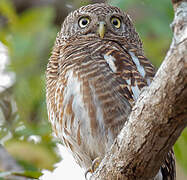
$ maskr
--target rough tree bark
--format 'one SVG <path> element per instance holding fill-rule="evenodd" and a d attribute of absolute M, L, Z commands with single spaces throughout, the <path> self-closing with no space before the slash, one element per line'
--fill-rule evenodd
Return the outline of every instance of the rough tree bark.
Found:
<path fill-rule="evenodd" d="M 173 38 L 170 48 L 151 85 L 143 90 L 129 117 L 129 119 L 115 141 L 110 150 L 102 161 L 98 169 L 91 178 L 97 180 L 110 180 L 108 179 L 117 180 L 145 180 L 152 179 L 158 171 L 162 163 L 164 158 L 176 141 L 187 124 L 187 0 L 172 0 L 175 13 L 175 17 L 172 24 Z"/>

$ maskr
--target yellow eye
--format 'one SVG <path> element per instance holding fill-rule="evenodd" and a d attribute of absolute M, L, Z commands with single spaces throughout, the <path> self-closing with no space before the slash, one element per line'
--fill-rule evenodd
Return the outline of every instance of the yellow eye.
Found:
<path fill-rule="evenodd" d="M 80 18 L 79 22 L 78 22 L 80 27 L 83 28 L 87 26 L 90 22 L 90 19 L 87 17 L 84 17 Z"/>
<path fill-rule="evenodd" d="M 114 16 L 111 20 L 111 22 L 116 28 L 120 28 L 121 26 L 121 22 L 119 18 L 115 17 Z"/>

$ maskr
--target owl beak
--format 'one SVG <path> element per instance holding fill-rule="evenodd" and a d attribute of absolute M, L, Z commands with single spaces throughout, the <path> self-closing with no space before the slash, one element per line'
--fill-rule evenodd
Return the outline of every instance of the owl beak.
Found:
<path fill-rule="evenodd" d="M 98 33 L 101 39 L 103 39 L 105 34 L 106 29 L 105 25 L 106 27 L 106 23 L 104 21 L 100 21 L 98 24 Z"/>

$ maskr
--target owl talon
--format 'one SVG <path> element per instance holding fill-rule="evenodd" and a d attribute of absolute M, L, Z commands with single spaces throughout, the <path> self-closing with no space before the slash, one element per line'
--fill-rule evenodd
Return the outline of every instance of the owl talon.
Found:
<path fill-rule="evenodd" d="M 88 180 L 89 180 L 88 177 L 88 173 L 94 173 L 99 166 L 99 165 L 101 161 L 101 160 L 98 156 L 97 159 L 96 157 L 92 163 L 91 167 L 85 172 L 85 179 Z"/>
<path fill-rule="evenodd" d="M 98 157 L 97 158 L 96 157 L 92 163 L 92 164 L 91 168 L 92 172 L 96 172 L 94 171 L 98 168 L 101 161 L 102 160 Z"/>
<path fill-rule="evenodd" d="M 89 176 L 88 178 L 88 173 L 93 173 L 90 167 L 85 173 L 85 179 L 88 180 L 91 178 Z"/>

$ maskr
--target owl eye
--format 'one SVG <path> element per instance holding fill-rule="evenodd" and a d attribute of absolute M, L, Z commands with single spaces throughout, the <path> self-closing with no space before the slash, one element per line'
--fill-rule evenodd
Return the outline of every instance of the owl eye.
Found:
<path fill-rule="evenodd" d="M 83 17 L 79 19 L 79 26 L 82 28 L 86 27 L 90 22 L 90 19 L 87 17 Z"/>
<path fill-rule="evenodd" d="M 121 27 L 121 23 L 120 19 L 116 17 L 112 17 L 111 22 L 115 27 L 119 29 Z"/>

